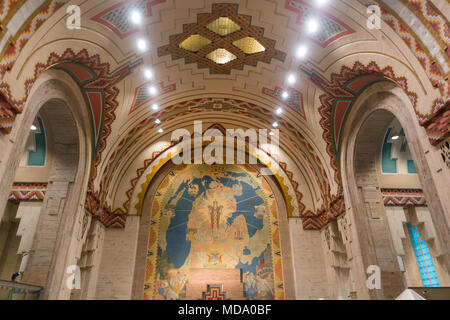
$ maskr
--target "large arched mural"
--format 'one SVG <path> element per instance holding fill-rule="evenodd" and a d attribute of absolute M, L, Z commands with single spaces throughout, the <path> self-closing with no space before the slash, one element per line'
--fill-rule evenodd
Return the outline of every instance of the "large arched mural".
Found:
<path fill-rule="evenodd" d="M 170 299 L 203 298 L 195 294 L 195 274 L 202 274 L 202 282 L 207 274 L 213 274 L 208 285 L 220 286 L 228 297 L 240 297 L 250 299 L 284 299 L 284 291 L 279 229 L 279 214 L 274 194 L 266 180 L 252 166 L 222 165 L 182 165 L 170 172 L 160 185 L 153 199 L 150 226 L 144 293 L 144 299 Z M 206 284 L 203 291 L 207 291 Z"/>

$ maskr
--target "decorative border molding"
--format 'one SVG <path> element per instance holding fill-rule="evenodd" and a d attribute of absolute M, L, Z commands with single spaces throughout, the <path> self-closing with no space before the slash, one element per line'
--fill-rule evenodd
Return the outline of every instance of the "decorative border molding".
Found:
<path fill-rule="evenodd" d="M 47 190 L 47 183 L 15 183 L 12 188 L 9 195 L 8 200 L 13 202 L 28 201 L 43 201 L 45 197 Z"/>
<path fill-rule="evenodd" d="M 427 206 L 427 202 L 424 194 L 422 190 L 408 189 L 381 189 L 383 200 L 385 206 L 399 206 L 403 207 L 420 206 Z"/>

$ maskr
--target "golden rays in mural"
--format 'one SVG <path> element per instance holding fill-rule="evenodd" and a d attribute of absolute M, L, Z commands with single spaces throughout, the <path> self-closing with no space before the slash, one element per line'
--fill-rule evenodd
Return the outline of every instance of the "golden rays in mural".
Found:
<path fill-rule="evenodd" d="M 193 52 L 197 52 L 203 48 L 211 43 L 211 40 L 208 39 L 198 34 L 196 34 L 189 37 L 180 44 L 179 47 L 186 50 Z"/>
<path fill-rule="evenodd" d="M 254 38 L 252 37 L 246 37 L 244 38 L 233 42 L 233 45 L 237 47 L 247 54 L 253 54 L 263 52 L 266 50 L 264 46 Z"/>
<path fill-rule="evenodd" d="M 205 56 L 209 59 L 220 65 L 223 65 L 228 63 L 231 61 L 235 60 L 237 57 L 233 54 L 225 49 L 221 48 L 215 50 L 207 55 Z"/>
<path fill-rule="evenodd" d="M 220 35 L 221 36 L 225 36 L 235 32 L 241 29 L 241 27 L 228 17 L 221 17 L 206 26 L 206 28 Z"/>

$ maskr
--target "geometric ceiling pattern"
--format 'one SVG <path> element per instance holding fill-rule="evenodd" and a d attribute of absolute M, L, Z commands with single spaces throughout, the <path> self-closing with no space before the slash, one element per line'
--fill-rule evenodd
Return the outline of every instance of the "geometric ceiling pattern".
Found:
<path fill-rule="evenodd" d="M 275 49 L 275 41 L 264 37 L 264 28 L 251 25 L 251 16 L 238 15 L 238 4 L 213 4 L 211 13 L 198 14 L 196 23 L 187 24 L 183 25 L 183 33 L 170 36 L 169 44 L 158 48 L 158 56 L 171 55 L 173 60 L 184 58 L 186 63 L 197 63 L 199 68 L 209 68 L 211 74 L 230 74 L 232 69 L 242 70 L 245 65 L 256 66 L 258 62 L 270 63 L 273 58 L 281 61 L 285 61 L 286 53 Z"/>
<path fill-rule="evenodd" d="M 135 111 L 145 104 L 151 101 L 156 99 L 161 96 L 167 94 L 176 90 L 176 84 L 172 84 L 165 87 L 163 82 L 154 85 L 157 89 L 157 94 L 153 95 L 150 93 L 148 87 L 149 83 L 145 83 L 136 88 L 134 97 L 131 109 L 130 108 L 129 115 Z"/>
<path fill-rule="evenodd" d="M 331 43 L 349 34 L 356 33 L 353 29 L 343 22 L 335 17 L 327 13 L 316 8 L 312 8 L 309 4 L 302 0 L 286 0 L 285 8 L 292 11 L 296 12 L 298 16 L 297 23 L 304 26 L 309 19 L 316 18 L 318 25 L 318 31 L 309 35 L 312 41 L 325 48 L 327 46 Z"/>
<path fill-rule="evenodd" d="M 167 1 L 165 0 L 126 0 L 104 10 L 91 19 L 102 24 L 111 30 L 122 39 L 139 30 L 138 27 L 129 20 L 129 11 L 136 10 L 141 13 L 144 17 L 148 17 L 152 16 L 152 6 L 154 6 Z"/>
<path fill-rule="evenodd" d="M 284 89 L 278 86 L 273 90 L 263 87 L 262 93 L 276 99 L 278 101 L 284 105 L 293 109 L 306 121 L 306 116 L 304 108 L 303 100 L 303 96 L 301 92 L 293 88 L 289 88 L 287 91 L 289 95 L 288 98 L 284 99 L 283 96 Z"/>

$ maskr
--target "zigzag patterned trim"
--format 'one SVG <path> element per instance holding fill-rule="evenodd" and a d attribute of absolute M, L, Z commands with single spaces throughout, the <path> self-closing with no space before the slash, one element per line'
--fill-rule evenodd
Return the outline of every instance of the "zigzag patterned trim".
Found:
<path fill-rule="evenodd" d="M 403 207 L 418 206 L 427 206 L 427 202 L 424 194 L 422 190 L 408 189 L 381 189 L 383 200 L 385 206 L 399 206 Z"/>
<path fill-rule="evenodd" d="M 9 201 L 17 202 L 24 201 L 43 201 L 45 197 L 47 190 L 47 183 L 15 183 L 12 188 L 12 189 L 8 198 Z"/>

